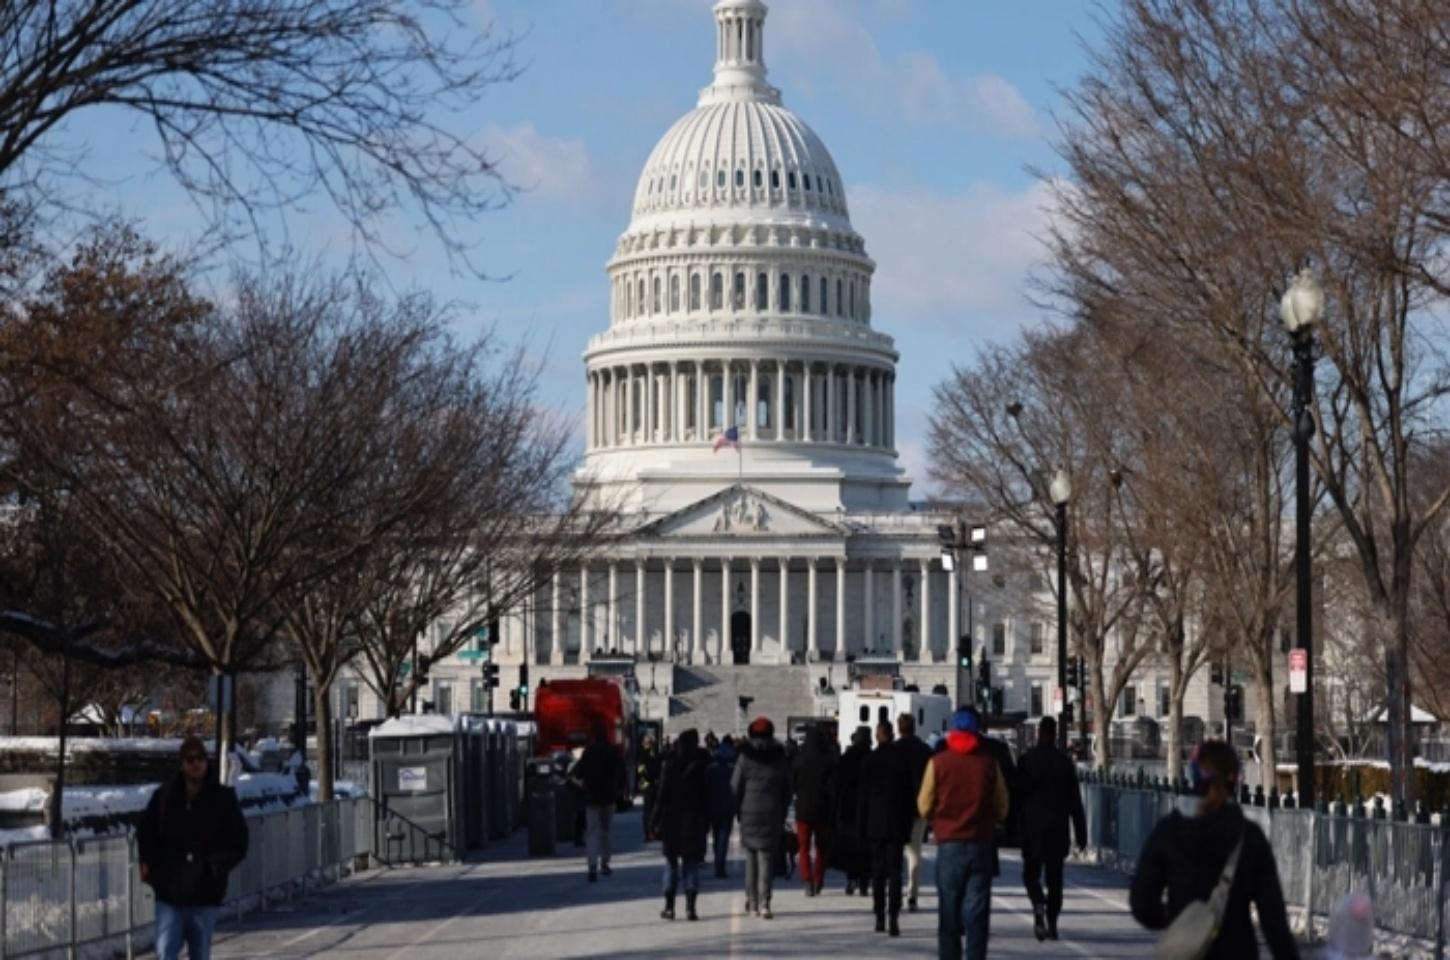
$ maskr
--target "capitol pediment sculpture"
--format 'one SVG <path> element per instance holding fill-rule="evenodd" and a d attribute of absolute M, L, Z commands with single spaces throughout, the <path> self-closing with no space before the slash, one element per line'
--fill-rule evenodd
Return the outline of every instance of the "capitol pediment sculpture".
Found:
<path fill-rule="evenodd" d="M 760 498 L 742 491 L 722 504 L 713 528 L 714 532 L 765 532 L 769 530 L 769 513 Z"/>

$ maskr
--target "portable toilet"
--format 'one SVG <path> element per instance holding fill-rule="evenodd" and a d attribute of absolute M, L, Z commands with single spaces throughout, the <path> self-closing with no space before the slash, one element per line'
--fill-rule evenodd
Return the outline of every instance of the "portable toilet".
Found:
<path fill-rule="evenodd" d="M 462 821 L 466 808 L 464 783 L 464 737 L 454 717 L 439 715 L 418 715 L 396 718 L 376 727 L 368 734 L 374 799 L 379 803 L 376 843 L 379 858 L 386 863 L 412 863 L 458 859 L 467 839 Z"/>

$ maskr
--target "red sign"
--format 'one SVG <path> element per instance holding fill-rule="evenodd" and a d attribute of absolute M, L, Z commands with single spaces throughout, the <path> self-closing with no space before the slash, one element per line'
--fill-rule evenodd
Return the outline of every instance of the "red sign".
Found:
<path fill-rule="evenodd" d="M 1291 693 L 1300 694 L 1307 692 L 1308 652 L 1305 648 L 1294 648 L 1288 652 L 1289 685 Z"/>

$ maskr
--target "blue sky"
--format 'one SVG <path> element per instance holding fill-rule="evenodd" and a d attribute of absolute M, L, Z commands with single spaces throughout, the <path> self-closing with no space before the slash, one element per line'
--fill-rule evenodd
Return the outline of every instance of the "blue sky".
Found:
<path fill-rule="evenodd" d="M 931 389 L 984 343 L 1006 340 L 1041 320 L 1024 293 L 1024 279 L 1041 255 L 1045 192 L 1025 167 L 1059 168 L 1049 144 L 1059 87 L 1071 86 L 1086 66 L 1078 38 L 1097 35 L 1091 5 L 1063 0 L 770 0 L 765 49 L 771 81 L 831 150 L 846 186 L 852 219 L 876 262 L 872 324 L 895 337 L 901 357 L 898 373 L 898 438 L 904 464 L 916 477 L 913 496 L 926 495 L 924 446 Z M 408 260 L 385 265 L 393 284 L 423 287 L 463 304 L 463 332 L 493 324 L 507 339 L 526 341 L 543 356 L 549 401 L 574 413 L 582 406 L 584 341 L 608 323 L 605 263 L 627 222 L 636 176 L 656 141 L 710 81 L 714 46 L 710 0 L 474 0 L 474 16 L 520 35 L 521 78 L 494 91 L 456 121 L 490 147 L 508 178 L 526 189 L 509 207 L 476 223 L 479 262 L 499 283 L 457 276 L 425 239 Z M 143 126 L 106 115 L 71 125 L 64 135 L 88 144 L 95 165 L 100 140 L 107 144 L 104 203 L 140 220 L 150 236 L 179 247 L 195 228 L 196 216 L 162 175 L 147 173 L 142 151 L 155 149 Z M 288 218 L 289 236 L 302 255 L 326 257 L 344 242 L 336 219 L 321 202 Z"/>

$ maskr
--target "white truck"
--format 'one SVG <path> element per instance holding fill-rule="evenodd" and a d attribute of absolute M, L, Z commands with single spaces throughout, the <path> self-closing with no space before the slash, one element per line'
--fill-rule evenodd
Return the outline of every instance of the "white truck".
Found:
<path fill-rule="evenodd" d="M 933 735 L 945 735 L 953 708 L 952 699 L 944 695 L 892 690 L 846 690 L 839 694 L 837 721 L 838 741 L 843 752 L 849 746 L 852 733 L 860 726 L 871 727 L 874 744 L 874 729 L 882 719 L 896 725 L 897 717 L 904 713 L 910 713 L 916 720 L 917 735 L 924 741 L 930 741 Z"/>

